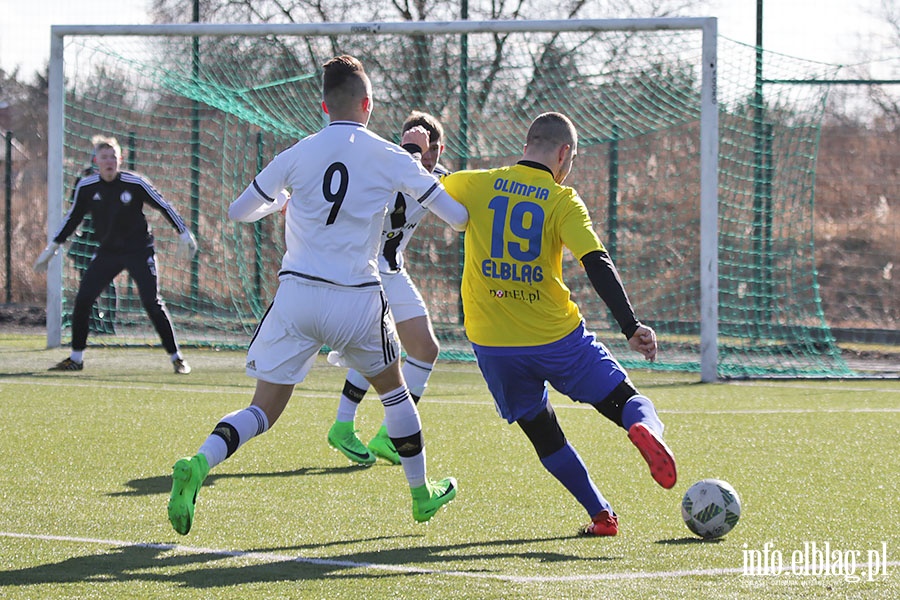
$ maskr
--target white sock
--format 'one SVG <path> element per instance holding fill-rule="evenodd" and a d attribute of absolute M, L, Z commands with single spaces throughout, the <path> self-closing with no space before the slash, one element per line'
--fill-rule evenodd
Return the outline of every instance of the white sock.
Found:
<path fill-rule="evenodd" d="M 410 396 L 407 387 L 403 386 L 380 397 L 385 409 L 385 422 L 390 437 L 399 438 L 411 436 L 421 432 L 421 423 L 417 409 Z M 422 451 L 411 457 L 400 456 L 401 463 L 410 487 L 417 487 L 426 484 L 426 470 L 424 444 Z"/>
<path fill-rule="evenodd" d="M 405 381 L 411 395 L 417 398 L 421 398 L 425 391 L 430 376 L 434 367 L 434 363 L 430 363 L 407 356 L 401 369 Z"/>
<path fill-rule="evenodd" d="M 401 369 L 404 379 L 406 382 L 411 396 L 414 396 L 414 402 L 421 398 L 427 386 L 427 383 L 433 369 L 434 363 L 429 363 L 407 356 Z M 386 418 L 382 423 L 383 426 L 387 426 Z"/>
<path fill-rule="evenodd" d="M 268 419 L 262 409 L 256 406 L 250 406 L 246 408 L 232 412 L 222 418 L 214 431 L 201 446 L 198 452 L 204 454 L 211 469 L 229 457 L 228 446 L 221 434 L 215 432 L 220 430 L 222 424 L 230 425 L 237 434 L 236 444 L 232 453 L 249 440 L 267 431 L 269 427 Z M 225 427 L 221 430 L 231 432 L 230 428 Z"/>
<path fill-rule="evenodd" d="M 84 350 L 78 351 L 72 350 L 70 354 L 70 359 L 75 362 L 82 363 L 83 361 Z"/>
<path fill-rule="evenodd" d="M 346 394 L 342 392 L 339 403 L 336 420 L 344 422 L 353 422 L 359 406 L 359 401 L 348 398 Z M 363 391 L 363 395 L 369 389 L 370 385 L 364 377 L 351 368 L 347 373 L 344 392 L 346 392 L 346 384 L 348 383 L 354 387 Z"/>
<path fill-rule="evenodd" d="M 353 422 L 359 405 L 342 394 L 340 398 L 336 417 L 336 421 L 345 422 Z"/>

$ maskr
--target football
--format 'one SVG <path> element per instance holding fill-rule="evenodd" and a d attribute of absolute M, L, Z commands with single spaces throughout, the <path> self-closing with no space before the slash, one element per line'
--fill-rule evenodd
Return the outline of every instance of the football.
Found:
<path fill-rule="evenodd" d="M 741 512 L 741 504 L 738 494 L 732 486 L 723 480 L 713 479 L 704 479 L 692 485 L 684 495 L 681 505 L 682 517 L 687 526 L 693 533 L 706 539 L 712 539 L 722 537 L 732 530 L 739 520 Z"/>

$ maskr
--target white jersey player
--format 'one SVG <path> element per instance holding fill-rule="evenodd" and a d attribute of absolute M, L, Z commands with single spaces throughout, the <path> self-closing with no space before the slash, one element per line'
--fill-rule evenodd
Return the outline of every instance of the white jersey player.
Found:
<path fill-rule="evenodd" d="M 378 267 L 381 274 L 395 274 L 405 270 L 404 252 L 420 223 L 429 212 L 427 208 L 413 198 L 403 193 L 398 193 L 389 208 L 383 227 L 381 245 L 381 250 L 378 256 Z M 434 165 L 432 173 L 439 177 L 450 172 L 441 165 Z M 444 144 L 439 142 L 431 142 L 431 147 L 438 143 L 442 149 Z"/>
<path fill-rule="evenodd" d="M 427 383 L 439 354 L 439 347 L 424 300 L 405 267 L 404 252 L 419 224 L 429 211 L 413 198 L 403 193 L 397 193 L 388 210 L 383 229 L 379 257 L 379 267 L 384 291 L 390 305 L 402 346 L 406 353 L 402 372 L 413 400 L 417 403 L 427 387 Z M 380 457 L 394 464 L 400 464 L 400 458 L 383 423 L 368 445 L 364 445 L 356 435 L 355 416 L 360 403 L 370 386 L 362 374 L 350 368 L 345 381 L 335 421 L 329 430 L 327 438 L 330 445 L 341 452 L 352 461 L 364 465 L 372 464 Z M 443 128 L 439 120 L 432 115 L 414 110 L 405 120 L 402 127 L 403 144 L 416 128 L 423 128 L 428 132 L 429 142 L 425 148 L 404 144 L 408 151 L 421 154 L 421 162 L 427 170 L 439 175 L 447 174 L 446 169 L 438 164 L 443 148 Z M 333 353 L 328 357 L 332 362 L 339 363 L 338 357 Z"/>
<path fill-rule="evenodd" d="M 375 387 L 385 407 L 387 429 L 397 449 L 411 490 L 413 518 L 424 523 L 456 495 L 457 483 L 452 477 L 433 482 L 426 478 L 424 444 L 419 416 L 400 371 L 394 323 L 381 288 L 377 260 L 382 227 L 389 200 L 401 191 L 431 209 L 455 229 L 464 230 L 469 215 L 408 152 L 365 129 L 373 106 L 371 84 L 359 60 L 349 56 L 338 56 L 323 66 L 323 106 L 331 124 L 275 157 L 231 205 L 228 213 L 233 220 L 252 221 L 278 210 L 289 200 L 286 188 L 292 189 L 285 227 L 286 246 L 276 295 L 252 338 L 247 357 L 247 373 L 258 380 L 250 407 L 225 415 L 195 455 L 178 460 L 173 467 L 173 484 L 168 507 L 169 519 L 177 533 L 187 534 L 192 526 L 197 493 L 210 468 L 225 460 L 248 440 L 269 430 L 284 410 L 296 384 L 302 382 L 323 345 L 336 350 Z M 428 144 L 423 131 L 419 144 Z"/>

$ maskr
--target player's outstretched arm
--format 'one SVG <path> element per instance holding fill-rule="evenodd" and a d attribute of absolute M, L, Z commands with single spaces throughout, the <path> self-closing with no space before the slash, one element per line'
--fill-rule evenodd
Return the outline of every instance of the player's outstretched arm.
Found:
<path fill-rule="evenodd" d="M 610 310 L 627 339 L 631 340 L 642 325 L 637 318 L 612 259 L 606 251 L 594 250 L 581 257 L 582 264 L 595 290 Z"/>
<path fill-rule="evenodd" d="M 433 201 L 428 205 L 428 209 L 449 225 L 456 231 L 461 232 L 465 231 L 468 223 L 468 212 L 465 207 L 454 199 L 445 191 L 441 189 Z"/>
<path fill-rule="evenodd" d="M 250 184 L 230 206 L 228 215 L 230 220 L 242 222 L 254 222 L 268 215 L 280 211 L 290 199 L 290 194 L 285 190 L 281 190 L 274 199 L 264 198 L 256 188 L 255 184 Z"/>
<path fill-rule="evenodd" d="M 448 224 L 455 230 L 461 232 L 465 231 L 468 220 L 468 212 L 466 208 L 441 189 L 435 199 L 428 205 L 428 209 Z M 415 126 L 402 133 L 401 146 L 413 155 L 417 161 L 421 161 L 421 152 L 429 147 L 429 133 L 423 126 Z"/>

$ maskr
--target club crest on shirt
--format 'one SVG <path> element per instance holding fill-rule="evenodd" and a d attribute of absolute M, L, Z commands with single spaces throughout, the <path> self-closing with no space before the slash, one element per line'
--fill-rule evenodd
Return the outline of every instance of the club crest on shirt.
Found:
<path fill-rule="evenodd" d="M 132 196 L 129 191 L 124 191 L 120 196 L 120 200 L 123 204 L 127 204 L 131 202 L 132 198 Z"/>

